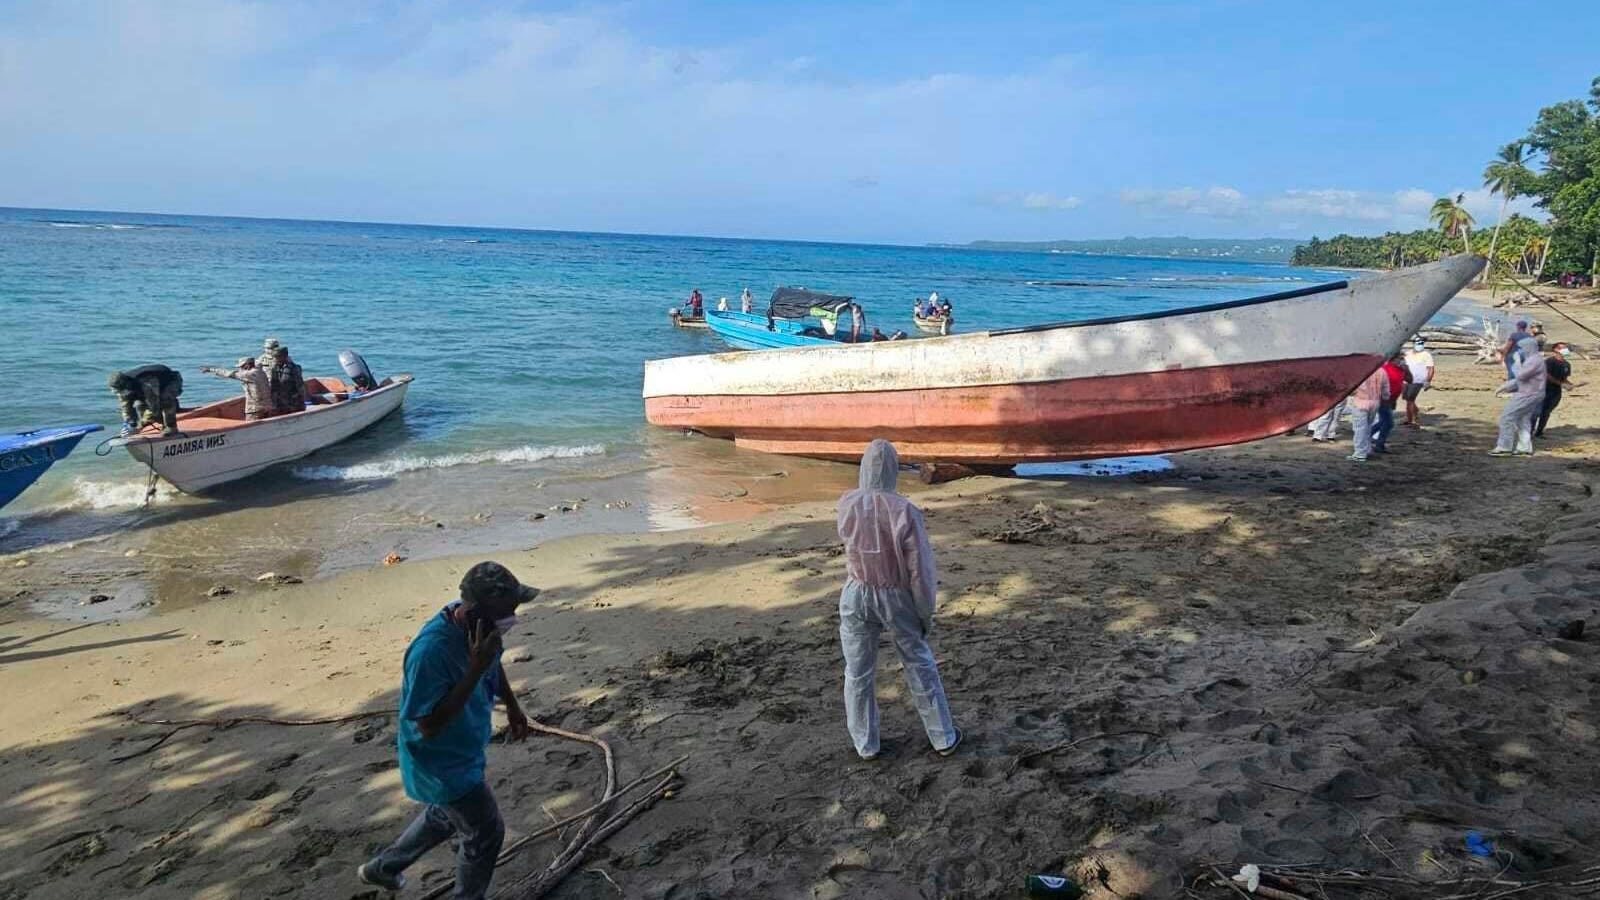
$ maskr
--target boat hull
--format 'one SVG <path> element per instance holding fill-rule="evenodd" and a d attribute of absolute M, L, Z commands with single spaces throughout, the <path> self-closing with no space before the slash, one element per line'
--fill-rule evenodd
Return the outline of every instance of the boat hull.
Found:
<path fill-rule="evenodd" d="M 867 443 L 879 437 L 893 441 L 904 460 L 996 464 L 1148 454 L 1239 443 L 1290 430 L 1316 417 L 1384 360 L 1381 353 L 1144 373 L 1035 383 L 852 393 L 846 397 L 827 395 L 664 397 L 645 400 L 648 421 L 734 439 L 739 446 L 761 451 L 842 460 L 858 460 Z"/>
<path fill-rule="evenodd" d="M 55 463 L 67 457 L 86 434 L 102 430 L 100 425 L 78 425 L 0 437 L 0 507 L 3 507 L 29 487 Z"/>
<path fill-rule="evenodd" d="M 394 412 L 402 405 L 411 377 L 402 376 L 391 383 L 369 393 L 331 405 L 309 407 L 303 412 L 219 428 L 194 428 L 180 416 L 181 437 L 137 437 L 124 443 L 130 455 L 184 493 L 196 493 L 257 474 L 272 466 L 302 458 L 315 451 L 347 439 Z"/>
<path fill-rule="evenodd" d="M 873 437 L 893 440 L 907 461 L 994 465 L 1167 452 L 1246 442 L 1289 431 L 1322 413 L 1346 395 L 1481 269 L 1482 258 L 1462 256 L 1400 272 L 1171 313 L 895 342 L 668 359 L 647 363 L 643 390 L 649 422 L 729 438 L 751 449 L 835 459 L 856 459 Z"/>
<path fill-rule="evenodd" d="M 707 311 L 705 318 L 706 326 L 734 348 L 744 350 L 756 350 L 810 347 L 832 347 L 848 345 L 848 341 L 805 334 L 806 325 L 792 320 L 774 319 L 770 330 L 765 316 L 735 311 Z"/>

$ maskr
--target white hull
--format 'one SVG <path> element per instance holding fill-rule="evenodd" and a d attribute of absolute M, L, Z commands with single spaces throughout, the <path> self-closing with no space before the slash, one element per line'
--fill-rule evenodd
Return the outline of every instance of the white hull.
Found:
<path fill-rule="evenodd" d="M 123 443 L 131 456 L 185 493 L 194 493 L 256 474 L 271 466 L 292 461 L 346 439 L 379 421 L 402 405 L 411 377 L 402 376 L 370 393 L 330 405 L 310 406 L 303 412 L 217 428 L 190 430 L 185 418 L 199 414 L 198 421 L 215 422 L 202 416 L 205 408 L 178 418 L 182 436 L 169 438 L 136 436 Z"/>

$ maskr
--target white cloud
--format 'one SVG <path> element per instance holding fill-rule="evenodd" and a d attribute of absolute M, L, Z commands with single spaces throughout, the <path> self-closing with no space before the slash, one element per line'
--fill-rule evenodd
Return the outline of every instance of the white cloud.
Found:
<path fill-rule="evenodd" d="M 1026 194 L 1021 197 L 1020 204 L 1024 209 L 1044 211 L 1062 211 L 1075 209 L 1082 205 L 1081 199 L 1076 196 L 1061 197 L 1049 192 L 1036 192 Z"/>
<path fill-rule="evenodd" d="M 30 3 L 0 22 L 0 171 L 11 173 L 0 203 L 630 230 L 682 230 L 687 212 L 720 233 L 930 238 L 931 208 L 952 210 L 986 187 L 983 172 L 1036 170 L 1089 129 L 1106 95 L 1077 58 L 1049 59 L 1012 72 L 911 71 L 892 76 L 856 76 L 798 53 L 775 68 L 761 50 L 744 46 L 662 46 L 623 25 L 619 7 L 562 14 L 466 7 L 446 18 L 427 0 L 372 4 L 256 3 L 243 0 L 88 0 L 69 4 Z M 1008 213 L 1072 209 L 1075 197 L 1020 194 Z M 845 191 L 878 206 L 855 218 L 837 215 Z M 1050 121 L 1016 134 L 1042 107 L 1054 111 Z M 875 191 L 863 190 L 878 173 L 896 173 Z"/>
<path fill-rule="evenodd" d="M 984 195 L 978 201 L 982 205 L 1001 210 L 1021 210 L 1037 212 L 1058 212 L 1074 210 L 1082 206 L 1083 202 L 1078 196 L 1061 196 L 1052 192 L 1041 192 L 1019 193 L 1003 192 Z"/>
<path fill-rule="evenodd" d="M 1169 190 L 1131 189 L 1121 191 L 1121 202 L 1126 205 L 1157 210 L 1223 218 L 1238 216 L 1245 208 L 1245 196 L 1235 188 L 1223 186 L 1215 186 L 1204 190 L 1188 187 Z"/>
<path fill-rule="evenodd" d="M 1415 187 L 1389 192 L 1366 191 L 1336 188 L 1296 188 L 1258 197 L 1248 196 L 1231 187 L 1214 187 L 1204 190 L 1186 187 L 1169 190 L 1124 190 L 1121 195 L 1122 203 L 1158 214 L 1187 214 L 1225 218 L 1253 218 L 1272 223 L 1280 229 L 1318 222 L 1365 230 L 1376 228 L 1407 230 L 1426 227 L 1430 208 L 1441 195 Z M 1464 194 L 1464 204 L 1482 226 L 1493 222 L 1499 213 L 1499 198 L 1483 190 L 1450 191 L 1448 195 Z M 1534 213 L 1531 201 L 1521 197 L 1512 203 L 1509 212 Z"/>

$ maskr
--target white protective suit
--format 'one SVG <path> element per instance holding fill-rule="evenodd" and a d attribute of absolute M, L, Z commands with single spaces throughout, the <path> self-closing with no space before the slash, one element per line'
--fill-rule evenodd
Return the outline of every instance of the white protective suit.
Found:
<path fill-rule="evenodd" d="M 935 659 L 927 641 L 936 605 L 936 570 L 923 518 L 916 506 L 895 492 L 898 473 L 898 455 L 889 441 L 873 440 L 861 460 L 859 488 L 842 496 L 839 506 L 838 531 L 844 545 L 848 577 L 840 598 L 840 636 L 846 667 L 844 689 L 848 728 L 857 753 L 869 759 L 879 752 L 879 716 L 875 693 L 878 645 L 881 632 L 887 629 L 903 665 L 906 684 L 932 746 L 940 751 L 954 746 L 958 740 Z"/>
<path fill-rule="evenodd" d="M 1499 419 L 1499 431 L 1495 449 L 1497 453 L 1511 452 L 1522 454 L 1532 454 L 1532 429 L 1544 401 L 1547 370 L 1543 355 L 1538 351 L 1537 342 L 1532 336 L 1521 338 L 1517 346 L 1520 357 L 1515 364 L 1512 378 L 1499 387 L 1499 391 L 1512 393 Z"/>
<path fill-rule="evenodd" d="M 1323 441 L 1334 441 L 1337 437 L 1339 420 L 1346 410 L 1346 400 L 1342 399 L 1322 415 L 1307 425 L 1308 434 L 1315 439 Z"/>

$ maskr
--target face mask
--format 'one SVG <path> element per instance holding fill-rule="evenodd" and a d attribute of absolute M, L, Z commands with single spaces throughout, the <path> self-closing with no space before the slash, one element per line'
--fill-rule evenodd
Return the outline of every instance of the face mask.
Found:
<path fill-rule="evenodd" d="M 1564 358 L 1570 356 L 1571 353 L 1570 348 L 1563 347 L 1558 351 L 1560 355 Z"/>
<path fill-rule="evenodd" d="M 1419 343 L 1413 345 L 1413 350 L 1419 353 L 1424 350 L 1424 345 Z"/>

